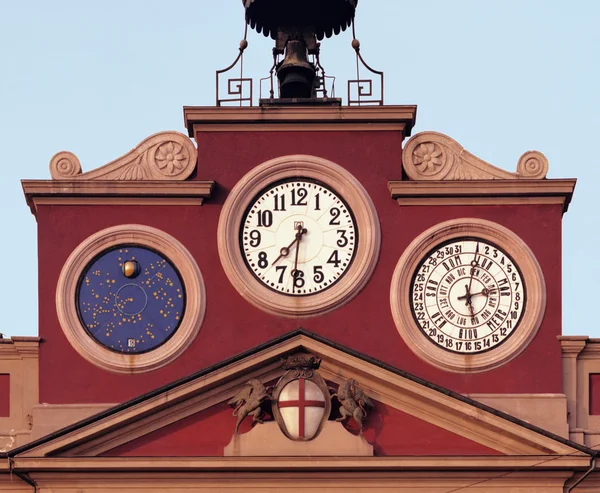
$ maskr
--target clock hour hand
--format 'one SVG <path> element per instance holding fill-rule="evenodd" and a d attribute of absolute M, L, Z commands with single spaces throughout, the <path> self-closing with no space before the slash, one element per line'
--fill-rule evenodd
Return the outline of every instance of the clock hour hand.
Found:
<path fill-rule="evenodd" d="M 490 296 L 488 295 L 493 294 L 498 290 L 496 289 L 492 289 L 484 288 L 481 292 L 475 293 L 473 293 L 470 295 L 471 297 L 479 295 Z"/>
<path fill-rule="evenodd" d="M 296 237 L 287 247 L 282 247 L 280 250 L 280 255 L 274 260 L 272 264 L 274 264 L 282 258 L 288 256 L 290 251 L 293 246 L 298 240 Z"/>
<path fill-rule="evenodd" d="M 306 229 L 301 227 L 302 226 L 298 226 L 298 231 L 295 236 L 294 240 L 286 247 L 282 247 L 280 250 L 280 254 L 272 263 L 272 265 L 276 263 L 283 257 L 287 257 L 289 254 L 291 249 L 294 245 L 295 243 L 299 242 L 299 241 L 302 236 L 302 235 L 306 233 Z"/>

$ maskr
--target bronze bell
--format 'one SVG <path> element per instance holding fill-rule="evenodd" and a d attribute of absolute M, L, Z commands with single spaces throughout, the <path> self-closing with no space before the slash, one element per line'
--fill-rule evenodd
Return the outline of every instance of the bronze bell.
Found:
<path fill-rule="evenodd" d="M 307 60 L 307 49 L 304 41 L 296 40 L 291 40 L 286 43 L 285 58 L 277 68 L 277 76 L 280 82 L 280 98 L 308 98 L 315 97 L 315 76 L 316 68 Z"/>
<path fill-rule="evenodd" d="M 258 32 L 275 40 L 274 56 L 284 55 L 284 59 L 277 67 L 277 77 L 279 81 L 279 97 L 286 99 L 307 99 L 316 98 L 318 82 L 316 78 L 317 67 L 308 61 L 308 56 L 313 55 L 318 58 L 320 50 L 318 41 L 339 33 L 352 25 L 358 0 L 242 0 L 245 10 L 246 23 Z"/>

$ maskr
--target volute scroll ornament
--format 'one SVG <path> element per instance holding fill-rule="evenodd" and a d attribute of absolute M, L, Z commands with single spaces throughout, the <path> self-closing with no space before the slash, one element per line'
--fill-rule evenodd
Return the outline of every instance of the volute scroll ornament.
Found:
<path fill-rule="evenodd" d="M 520 157 L 516 173 L 507 172 L 475 156 L 463 148 L 458 142 L 443 134 L 435 132 L 421 132 L 412 137 L 406 144 L 403 151 L 403 164 L 405 172 L 411 180 L 443 180 L 447 181 L 458 180 L 526 179 L 542 179 L 546 177 L 548 170 L 548 162 L 545 156 L 539 151 L 528 151 Z"/>
<path fill-rule="evenodd" d="M 53 180 L 115 180 L 128 181 L 159 180 L 182 181 L 188 178 L 195 169 L 197 161 L 197 150 L 191 140 L 183 134 L 178 132 L 168 131 L 155 134 L 147 138 L 127 154 L 97 169 L 82 174 L 80 160 L 73 153 L 66 151 L 60 152 L 53 156 L 50 163 L 50 172 Z"/>

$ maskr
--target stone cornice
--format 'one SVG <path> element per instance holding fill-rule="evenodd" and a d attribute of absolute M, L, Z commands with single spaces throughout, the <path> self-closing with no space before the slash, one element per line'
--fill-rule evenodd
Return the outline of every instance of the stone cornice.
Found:
<path fill-rule="evenodd" d="M 296 105 L 290 106 L 273 106 L 269 106 L 241 108 L 237 107 L 184 107 L 184 121 L 190 137 L 194 136 L 194 130 L 211 131 L 245 131 L 268 130 L 276 131 L 329 130 L 398 130 L 409 136 L 416 119 L 416 106 L 399 106 L 325 107 Z"/>
<path fill-rule="evenodd" d="M 9 339 L 0 339 L 0 356 L 4 359 L 19 359 L 27 357 L 38 357 L 39 347 L 41 339 L 37 337 L 16 336 Z"/>
<path fill-rule="evenodd" d="M 577 357 L 581 351 L 585 348 L 589 340 L 588 336 L 557 336 L 557 338 L 561 344 L 561 348 L 563 355 L 567 355 L 570 357 Z"/>
<path fill-rule="evenodd" d="M 271 457 L 267 460 L 262 457 L 181 457 L 67 457 L 63 458 L 53 457 L 32 458 L 26 457 L 16 457 L 12 459 L 12 470 L 17 472 L 32 471 L 66 471 L 71 472 L 75 470 L 94 471 L 173 471 L 237 471 L 241 469 L 256 471 L 317 471 L 346 470 L 350 471 L 463 470 L 470 471 L 482 469 L 489 470 L 517 469 L 521 471 L 544 471 L 568 469 L 589 469 L 589 455 L 576 455 L 554 456 L 549 460 L 548 455 L 512 456 L 437 456 L 434 461 L 429 456 L 399 457 L 320 457 L 318 461 L 313 457 Z M 8 461 L 0 461 L 0 471 L 8 471 L 10 466 Z"/>
<path fill-rule="evenodd" d="M 42 205 L 92 205 L 96 204 L 115 205 L 173 205 L 178 204 L 201 205 L 204 199 L 209 198 L 215 185 L 213 181 L 99 181 L 57 180 L 23 180 L 22 185 L 27 202 L 33 215 L 37 215 L 37 206 Z"/>
<path fill-rule="evenodd" d="M 388 188 L 393 199 L 397 200 L 400 205 L 431 205 L 452 204 L 457 205 L 534 204 L 558 204 L 562 206 L 563 213 L 567 211 L 576 183 L 576 179 L 524 180 L 510 179 L 512 180 L 498 180 L 448 181 L 388 181 Z"/>

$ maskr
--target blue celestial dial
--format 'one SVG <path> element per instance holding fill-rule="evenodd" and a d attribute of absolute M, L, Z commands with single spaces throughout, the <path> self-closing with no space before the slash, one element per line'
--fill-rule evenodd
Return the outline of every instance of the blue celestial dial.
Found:
<path fill-rule="evenodd" d="M 123 353 L 142 353 L 157 348 L 171 337 L 179 326 L 184 315 L 185 299 L 185 291 L 183 281 L 174 266 L 161 254 L 145 247 L 130 245 L 123 245 L 106 251 L 91 261 L 83 272 L 79 282 L 76 302 L 80 321 L 93 339 L 110 350 Z"/>

